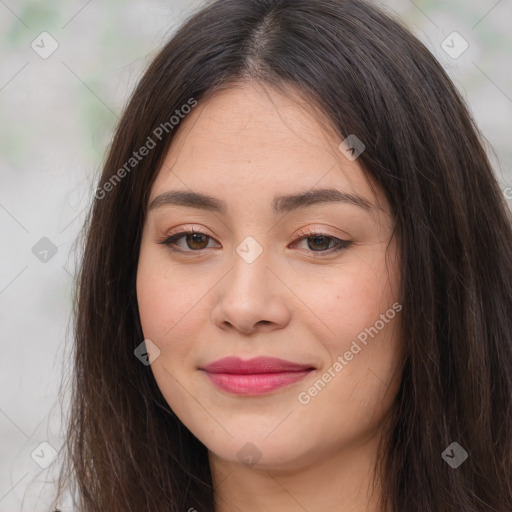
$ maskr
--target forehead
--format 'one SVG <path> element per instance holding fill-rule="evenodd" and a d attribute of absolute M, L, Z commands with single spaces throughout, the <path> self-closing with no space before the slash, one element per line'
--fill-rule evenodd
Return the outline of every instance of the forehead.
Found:
<path fill-rule="evenodd" d="M 311 152 L 316 146 L 316 152 L 324 152 L 327 148 L 325 130 L 321 130 L 320 123 L 328 121 L 312 106 L 307 104 L 292 88 L 286 96 L 270 88 L 253 82 L 249 82 L 219 91 L 201 102 L 182 122 L 170 150 L 171 156 L 179 151 L 189 155 L 192 149 L 204 148 L 213 155 L 229 153 L 229 158 L 223 160 L 233 160 L 257 153 L 260 158 L 266 158 L 268 151 L 272 152 L 267 155 L 274 157 L 276 152 L 284 152 L 287 148 L 308 146 L 302 153 Z M 283 153 L 283 157 L 292 156 Z"/>
<path fill-rule="evenodd" d="M 329 120 L 312 104 L 307 102 L 291 88 L 287 95 L 251 82 L 242 84 L 217 92 L 197 105 L 181 122 L 153 186 L 151 198 L 173 188 L 188 188 L 223 196 L 230 195 L 247 198 L 256 197 L 262 192 L 281 194 L 317 188 L 335 187 L 347 193 L 362 195 L 370 202 L 375 202 L 374 194 L 370 187 L 367 176 L 357 161 L 349 161 L 338 149 L 341 139 L 329 125 Z"/>

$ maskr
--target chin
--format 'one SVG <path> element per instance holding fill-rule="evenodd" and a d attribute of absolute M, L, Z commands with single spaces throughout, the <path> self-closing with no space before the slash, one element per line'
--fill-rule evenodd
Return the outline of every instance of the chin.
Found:
<path fill-rule="evenodd" d="M 296 469 L 302 465 L 306 465 L 314 459 L 313 453 L 300 443 L 299 440 L 295 440 L 289 436 L 282 437 L 271 440 L 265 439 L 265 435 L 261 436 L 252 436 L 249 434 L 243 439 L 229 439 L 222 443 L 211 442 L 206 445 L 210 453 L 214 458 L 233 463 L 238 463 L 255 470 L 289 470 Z M 298 451 L 298 446 L 300 446 L 300 451 Z"/>

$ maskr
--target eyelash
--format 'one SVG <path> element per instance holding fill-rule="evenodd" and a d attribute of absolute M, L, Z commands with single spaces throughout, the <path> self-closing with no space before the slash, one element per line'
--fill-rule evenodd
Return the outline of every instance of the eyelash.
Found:
<path fill-rule="evenodd" d="M 320 258 L 327 254 L 332 254 L 343 250 L 351 246 L 353 242 L 337 238 L 322 232 L 310 231 L 303 231 L 299 233 L 300 236 L 292 244 L 296 244 L 307 238 L 324 237 L 336 242 L 335 246 L 323 251 L 309 251 L 316 257 Z M 167 247 L 172 253 L 200 253 L 208 248 L 193 250 L 195 249 L 183 249 L 179 248 L 174 245 L 179 239 L 187 235 L 199 234 L 204 236 L 209 239 L 214 239 L 205 233 L 192 229 L 185 229 L 182 231 L 172 235 L 157 243 L 167 246 Z"/>

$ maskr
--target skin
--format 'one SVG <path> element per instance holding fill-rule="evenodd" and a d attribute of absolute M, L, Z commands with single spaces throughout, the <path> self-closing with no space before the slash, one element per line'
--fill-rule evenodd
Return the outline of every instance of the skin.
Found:
<path fill-rule="evenodd" d="M 148 210 L 142 237 L 137 278 L 137 294 L 143 333 L 161 351 L 150 367 L 167 402 L 187 428 L 208 448 L 218 512 L 279 510 L 284 512 L 333 510 L 377 512 L 380 486 L 377 478 L 373 494 L 371 479 L 385 415 L 389 410 L 399 385 L 397 366 L 400 354 L 397 313 L 359 350 L 340 372 L 333 371 L 333 364 L 350 349 L 352 342 L 399 301 L 398 256 L 389 206 L 379 188 L 368 178 L 357 159 L 351 162 L 337 149 L 342 139 L 328 128 L 324 118 L 291 89 L 287 96 L 253 83 L 242 83 L 217 93 L 199 104 L 183 121 L 151 189 L 149 201 L 169 190 L 195 191 L 226 201 L 226 213 L 170 204 Z M 230 354 L 246 359 L 263 355 L 312 365 L 317 369 L 298 383 L 258 396 L 239 396 L 223 391 L 212 384 L 200 367 Z M 344 202 L 323 202 L 276 215 L 270 207 L 275 196 L 331 187 L 361 197 L 373 206 L 370 210 Z M 250 264 L 235 251 L 248 236 L 257 241 L 263 252 Z M 183 236 L 174 243 L 185 252 L 178 254 L 159 242 L 190 227 L 207 235 L 199 238 Z M 335 376 L 313 396 L 306 393 L 330 367 Z M 351 245 L 335 253 L 336 239 L 352 241 Z M 316 239 L 310 233 L 324 233 L 327 239 Z"/>

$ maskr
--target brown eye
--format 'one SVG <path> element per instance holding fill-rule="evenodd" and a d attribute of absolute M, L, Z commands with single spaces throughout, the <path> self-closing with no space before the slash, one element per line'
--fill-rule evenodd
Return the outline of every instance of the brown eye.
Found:
<path fill-rule="evenodd" d="M 293 245 L 305 250 L 312 254 L 313 256 L 318 257 L 331 254 L 340 251 L 349 247 L 353 244 L 351 241 L 340 239 L 325 233 L 303 232 L 298 240 Z M 301 247 L 299 245 L 305 242 L 305 246 Z"/>
<path fill-rule="evenodd" d="M 308 243 L 308 248 L 315 251 L 318 250 L 322 251 L 328 249 L 330 243 L 333 239 L 329 237 L 319 235 L 317 236 L 307 237 Z"/>
<path fill-rule="evenodd" d="M 168 247 L 171 251 L 182 252 L 199 252 L 205 249 L 213 247 L 208 245 L 214 239 L 204 233 L 193 231 L 183 231 L 170 236 L 159 243 Z"/>
<path fill-rule="evenodd" d="M 193 249 L 205 249 L 208 244 L 208 239 L 209 237 L 203 234 L 199 233 L 192 233 L 187 235 L 186 236 L 186 241 L 188 248 Z"/>
<path fill-rule="evenodd" d="M 200 253 L 205 249 L 212 248 L 210 242 L 215 240 L 210 236 L 200 232 L 192 231 L 184 231 L 170 236 L 159 243 L 167 246 L 172 252 L 193 253 Z M 348 248 L 353 242 L 344 240 L 322 233 L 308 233 L 297 240 L 293 245 L 298 245 L 303 242 L 307 242 L 307 250 L 311 253 L 317 253 L 319 257 L 324 254 L 328 254 Z"/>

